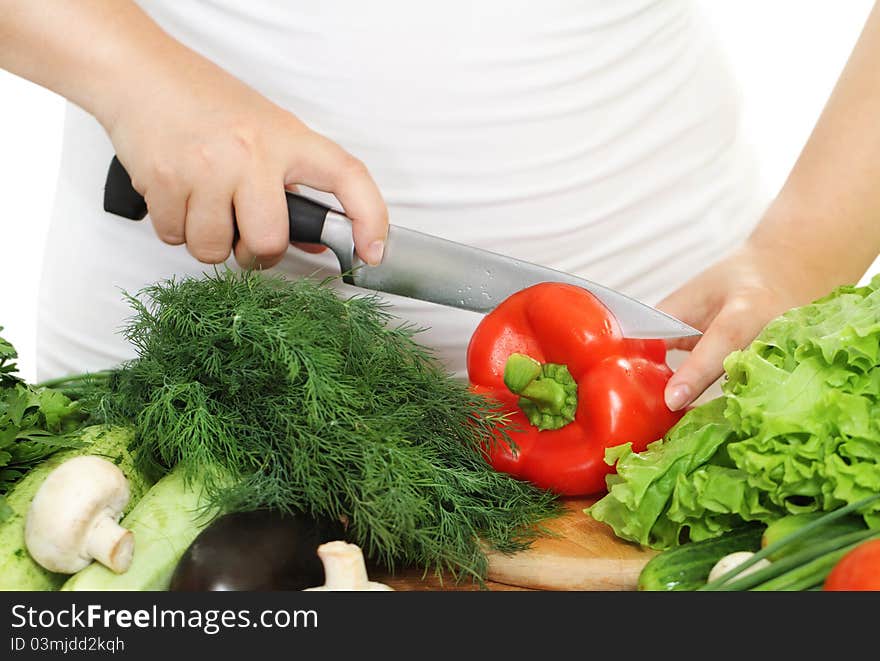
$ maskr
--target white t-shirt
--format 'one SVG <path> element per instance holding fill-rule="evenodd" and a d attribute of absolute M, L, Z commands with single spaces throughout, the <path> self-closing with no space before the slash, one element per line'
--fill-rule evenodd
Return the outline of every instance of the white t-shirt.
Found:
<path fill-rule="evenodd" d="M 737 91 L 713 38 L 691 3 L 672 0 L 448 0 L 438 3 L 397 0 L 324 0 L 320 1 L 142 0 L 141 4 L 169 33 L 230 71 L 365 162 L 385 196 L 393 223 L 564 270 L 618 289 L 653 304 L 739 242 L 758 219 L 766 200 L 740 133 Z M 161 244 L 147 221 L 136 223 L 102 212 L 102 188 L 113 147 L 97 121 L 71 105 L 66 116 L 62 161 L 42 278 L 38 330 L 38 378 L 111 367 L 134 354 L 118 331 L 131 311 L 121 294 L 175 274 L 199 274 L 212 269 L 194 260 L 184 247 Z M 396 316 L 429 329 L 419 337 L 461 376 L 468 339 L 481 315 L 390 296 Z M 308 255 L 291 247 L 279 268 L 292 276 L 339 271 L 332 254 Z"/>

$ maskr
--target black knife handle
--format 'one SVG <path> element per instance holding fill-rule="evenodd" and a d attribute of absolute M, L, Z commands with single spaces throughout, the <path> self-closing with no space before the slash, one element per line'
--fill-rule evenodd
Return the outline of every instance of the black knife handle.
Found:
<path fill-rule="evenodd" d="M 145 200 L 132 186 L 130 176 L 115 155 L 109 166 L 104 189 L 104 211 L 133 220 L 141 220 L 147 215 L 147 206 Z M 325 217 L 332 208 L 314 200 L 285 190 L 288 215 L 290 242 L 320 243 Z"/>
<path fill-rule="evenodd" d="M 132 186 L 130 176 L 116 156 L 114 156 L 109 166 L 104 189 L 104 199 L 103 206 L 105 211 L 133 220 L 141 220 L 147 215 L 147 206 L 145 200 Z"/>

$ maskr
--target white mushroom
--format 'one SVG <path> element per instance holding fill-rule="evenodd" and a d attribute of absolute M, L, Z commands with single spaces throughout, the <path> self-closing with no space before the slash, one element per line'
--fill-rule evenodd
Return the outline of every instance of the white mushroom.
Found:
<path fill-rule="evenodd" d="M 715 564 L 710 572 L 708 579 L 709 582 L 715 581 L 727 573 L 750 559 L 754 554 L 753 552 L 745 551 L 731 553 L 723 557 Z M 770 566 L 770 561 L 764 557 L 738 574 L 735 578 L 737 579 L 764 568 Z"/>
<path fill-rule="evenodd" d="M 307 588 L 307 591 L 390 591 L 394 589 L 384 584 L 369 581 L 362 551 L 357 545 L 341 541 L 333 541 L 322 544 L 316 550 L 324 566 L 325 578 L 325 584 L 319 587 Z"/>
<path fill-rule="evenodd" d="M 26 518 L 25 541 L 28 551 L 35 561 L 50 571 L 71 574 L 83 569 L 94 559 L 117 573 L 126 572 L 132 560 L 134 549 L 134 534 L 117 524 L 130 497 L 128 481 L 120 469 L 108 460 L 95 456 L 79 456 L 64 462 L 49 474 L 33 498 Z"/>

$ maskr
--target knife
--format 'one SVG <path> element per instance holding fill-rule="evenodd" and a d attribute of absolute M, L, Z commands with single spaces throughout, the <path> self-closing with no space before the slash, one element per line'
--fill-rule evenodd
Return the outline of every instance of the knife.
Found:
<path fill-rule="evenodd" d="M 334 252 L 339 262 L 343 281 L 355 286 L 486 314 L 515 292 L 542 282 L 560 282 L 579 286 L 591 292 L 613 313 L 625 337 L 651 339 L 668 339 L 701 335 L 699 331 L 671 316 L 612 289 L 570 274 L 394 225 L 389 227 L 382 263 L 370 267 L 355 254 L 350 219 L 341 212 L 307 197 L 285 191 L 289 217 L 290 241 L 323 244 Z M 147 207 L 142 196 L 132 187 L 130 177 L 115 155 L 109 167 L 104 190 L 104 211 L 138 221 L 146 217 Z"/>

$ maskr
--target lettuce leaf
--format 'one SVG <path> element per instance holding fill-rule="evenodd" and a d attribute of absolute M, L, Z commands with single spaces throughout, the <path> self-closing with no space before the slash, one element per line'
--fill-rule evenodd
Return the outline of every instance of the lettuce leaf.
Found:
<path fill-rule="evenodd" d="M 608 493 L 585 512 L 611 526 L 620 537 L 659 549 L 717 536 L 747 521 L 768 522 L 785 514 L 832 510 L 880 491 L 880 275 L 865 287 L 842 287 L 810 305 L 793 309 L 769 323 L 747 349 L 731 353 L 724 362 L 723 396 L 688 412 L 665 436 L 637 455 L 627 446 L 610 449 L 605 459 L 616 466 L 616 473 L 607 478 Z M 863 513 L 869 525 L 880 528 L 880 506 Z"/>

